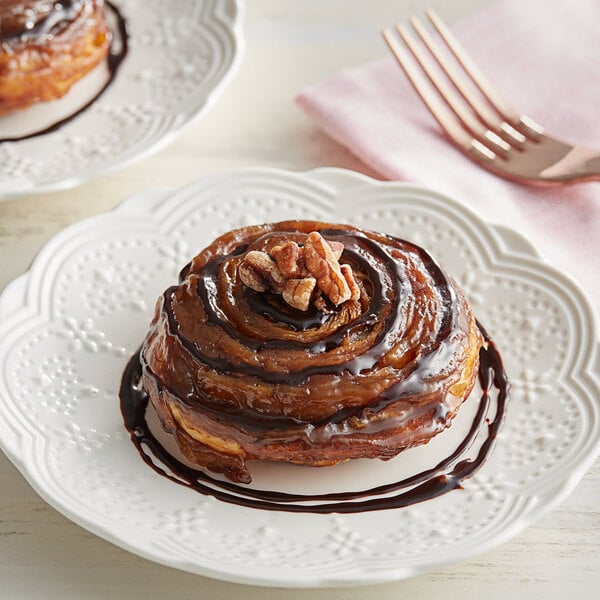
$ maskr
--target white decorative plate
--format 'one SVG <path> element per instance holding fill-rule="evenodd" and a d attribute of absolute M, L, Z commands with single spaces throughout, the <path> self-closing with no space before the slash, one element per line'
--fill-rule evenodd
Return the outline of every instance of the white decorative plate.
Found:
<path fill-rule="evenodd" d="M 583 295 L 571 281 L 542 262 L 527 241 L 507 229 L 486 225 L 456 202 L 428 189 L 397 183 L 381 183 L 347 171 L 323 169 L 301 174 L 256 168 L 210 177 L 176 192 L 147 192 L 128 200 L 111 213 L 84 221 L 61 232 L 39 253 L 29 272 L 11 284 L 0 299 L 0 441 L 3 449 L 43 498 L 78 524 L 128 550 L 155 561 L 192 572 L 233 581 L 276 586 L 330 586 L 395 580 L 474 556 L 510 538 L 567 496 L 598 454 L 600 439 L 600 404 L 599 349 L 593 315 Z M 348 223 L 409 238 L 430 250 L 464 287 L 478 316 L 500 348 L 513 387 L 505 424 L 489 459 L 464 488 L 407 508 L 345 515 L 275 512 L 234 506 L 184 488 L 160 476 L 143 463 L 124 430 L 117 393 L 123 368 L 145 335 L 156 297 L 177 279 L 178 269 L 219 233 L 245 224 L 306 217 Z M 357 461 L 323 469 L 261 465 L 262 475 L 275 468 L 282 489 L 319 487 L 326 480 L 331 489 L 355 485 L 362 488 L 408 458 L 404 453 L 392 461 Z M 425 458 L 454 426 L 427 445 L 407 452 Z"/>
<path fill-rule="evenodd" d="M 212 105 L 240 63 L 243 49 L 241 22 L 243 10 L 242 0 L 178 0 L 172 3 L 161 0 L 114 0 L 127 21 L 129 32 L 129 51 L 110 87 L 91 106 L 55 132 L 16 142 L 0 143 L 0 199 L 17 195 L 51 191 L 75 186 L 139 159 L 170 141 L 182 127 L 206 112 Z M 0 140 L 45 127 L 33 127 L 32 122 L 48 125 L 55 121 L 54 114 L 66 116 L 79 101 L 96 84 L 82 80 L 61 100 L 43 104 L 0 118 Z M 99 77 L 95 72 L 90 78 Z"/>

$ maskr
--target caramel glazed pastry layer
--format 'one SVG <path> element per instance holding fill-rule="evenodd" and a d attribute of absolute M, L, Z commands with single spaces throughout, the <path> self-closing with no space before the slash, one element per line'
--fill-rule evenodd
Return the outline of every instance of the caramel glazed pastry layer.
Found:
<path fill-rule="evenodd" d="M 152 325 L 140 351 L 141 384 L 166 431 L 173 435 L 184 456 L 196 465 L 244 483 L 252 481 L 246 463 L 253 460 L 279 461 L 323 467 L 354 458 L 392 458 L 404 449 L 425 443 L 448 426 L 475 384 L 483 340 L 464 294 L 423 249 L 400 239 L 347 226 L 307 221 L 291 221 L 237 229 L 218 238 L 181 271 L 180 285 L 167 289 L 158 301 Z"/>
<path fill-rule="evenodd" d="M 0 0 L 0 115 L 19 109 L 27 108 L 33 104 L 63 97 L 72 85 L 106 58 L 113 38 L 106 21 L 104 0 Z"/>

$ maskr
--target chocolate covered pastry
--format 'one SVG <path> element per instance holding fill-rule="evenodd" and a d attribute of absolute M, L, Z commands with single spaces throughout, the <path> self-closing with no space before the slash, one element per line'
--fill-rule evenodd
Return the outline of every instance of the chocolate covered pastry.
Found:
<path fill-rule="evenodd" d="M 279 461 L 320 467 L 355 458 L 392 458 L 404 449 L 425 443 L 448 426 L 475 384 L 483 340 L 470 307 L 458 287 L 422 248 L 400 239 L 347 226 L 307 221 L 291 221 L 237 229 L 222 236 L 200 252 L 182 272 L 180 284 L 166 290 L 158 301 L 152 325 L 140 351 L 141 377 L 139 384 L 148 395 L 164 429 L 174 436 L 182 453 L 194 464 L 245 484 L 251 479 L 246 462 L 254 460 Z"/>

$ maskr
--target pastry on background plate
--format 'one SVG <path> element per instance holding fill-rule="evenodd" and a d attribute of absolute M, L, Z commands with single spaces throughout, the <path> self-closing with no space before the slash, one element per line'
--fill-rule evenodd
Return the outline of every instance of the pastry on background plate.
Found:
<path fill-rule="evenodd" d="M 103 61 L 109 53 L 112 37 L 106 18 L 104 0 L 1 0 L 0 5 L 0 115 L 41 102 L 57 99 L 65 95 L 71 86 Z"/>
<path fill-rule="evenodd" d="M 242 228 L 224 234 L 197 255 L 181 272 L 180 284 L 167 289 L 157 303 L 154 319 L 140 352 L 142 389 L 147 393 L 164 429 L 174 437 L 181 452 L 194 464 L 240 482 L 251 482 L 246 462 L 254 460 L 277 461 L 321 467 L 356 458 L 391 459 L 404 449 L 423 444 L 448 427 L 475 384 L 483 338 L 463 293 L 426 251 L 411 243 L 390 236 L 340 225 L 309 221 L 290 221 Z"/>

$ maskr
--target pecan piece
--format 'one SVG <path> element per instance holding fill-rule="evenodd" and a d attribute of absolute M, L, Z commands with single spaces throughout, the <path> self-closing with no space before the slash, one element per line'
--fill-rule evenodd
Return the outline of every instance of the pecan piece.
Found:
<path fill-rule="evenodd" d="M 323 312 L 328 313 L 329 313 L 329 309 L 328 309 L 326 301 L 321 294 L 320 292 L 315 299 L 314 304 L 317 309 Z"/>
<path fill-rule="evenodd" d="M 317 284 L 316 279 L 312 277 L 297 279 L 291 279 L 287 281 L 283 290 L 282 296 L 285 302 L 292 307 L 302 311 L 308 310 L 313 292 Z"/>
<path fill-rule="evenodd" d="M 259 251 L 249 251 L 243 258 L 238 267 L 238 274 L 242 282 L 252 289 L 259 292 L 272 291 L 278 293 L 282 293 L 285 283 L 285 279 L 274 260 L 267 253 Z"/>
<path fill-rule="evenodd" d="M 355 278 L 351 267 L 347 264 L 342 264 L 340 267 L 342 273 L 347 283 L 351 293 L 350 300 L 355 301 L 359 300 L 361 296 L 361 290 L 359 285 Z"/>
<path fill-rule="evenodd" d="M 344 245 L 342 242 L 334 241 L 329 241 L 327 242 L 332 250 L 333 254 L 338 262 L 341 257 L 344 249 Z"/>
<path fill-rule="evenodd" d="M 310 272 L 315 278 L 319 287 L 328 298 L 336 305 L 338 305 L 350 299 L 351 295 L 351 291 L 341 269 L 332 249 L 325 239 L 317 232 L 311 232 L 308 237 L 304 247 L 304 254 L 306 266 Z"/>
<path fill-rule="evenodd" d="M 303 253 L 302 249 L 295 241 L 290 241 L 280 245 L 276 246 L 271 249 L 270 254 L 275 260 L 279 269 L 286 278 L 300 278 L 305 270 L 304 266 Z"/>

